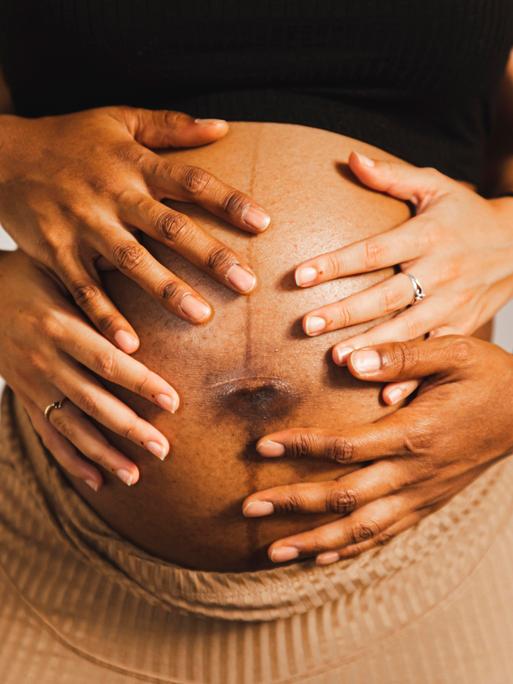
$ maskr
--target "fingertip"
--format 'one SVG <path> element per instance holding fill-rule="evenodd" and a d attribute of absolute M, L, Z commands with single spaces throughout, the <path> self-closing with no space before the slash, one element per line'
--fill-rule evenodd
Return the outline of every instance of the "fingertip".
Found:
<path fill-rule="evenodd" d="M 257 442 L 256 448 L 259 454 L 263 456 L 270 457 L 277 457 L 281 456 L 285 453 L 285 449 L 284 445 L 278 442 L 265 438 Z"/>
<path fill-rule="evenodd" d="M 88 477 L 83 480 L 86 485 L 96 493 L 99 491 L 102 485 L 102 482 L 92 478 L 93 477 Z"/>
<path fill-rule="evenodd" d="M 355 349 L 352 347 L 341 347 L 335 346 L 332 350 L 332 358 L 335 364 L 342 366 L 346 365 L 348 359 L 351 354 Z"/>
<path fill-rule="evenodd" d="M 128 354 L 134 353 L 139 347 L 140 343 L 138 337 L 134 334 L 125 330 L 118 330 L 114 335 L 114 340 L 118 347 L 124 352 Z"/>
<path fill-rule="evenodd" d="M 352 162 L 356 161 L 359 166 L 367 169 L 375 167 L 375 161 L 363 154 L 353 150 L 350 155 L 349 161 Z"/>
<path fill-rule="evenodd" d="M 311 266 L 306 266 L 302 265 L 302 266 L 297 267 L 294 274 L 295 282 L 298 287 L 307 287 L 312 285 L 317 280 L 318 276 L 318 271 L 315 267 Z"/>
<path fill-rule="evenodd" d="M 170 387 L 168 393 L 160 393 L 155 396 L 155 400 L 158 405 L 165 410 L 173 414 L 178 410 L 180 403 L 180 399 L 178 394 L 174 388 Z"/>

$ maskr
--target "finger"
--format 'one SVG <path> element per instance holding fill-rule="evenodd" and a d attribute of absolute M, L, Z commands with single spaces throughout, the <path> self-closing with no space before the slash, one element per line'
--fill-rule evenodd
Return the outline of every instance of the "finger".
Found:
<path fill-rule="evenodd" d="M 85 482 L 96 493 L 102 485 L 102 478 L 99 470 L 93 466 L 85 459 L 80 457 L 74 446 L 58 432 L 44 416 L 42 412 L 34 402 L 25 396 L 21 396 L 22 402 L 35 430 L 39 435 L 45 447 L 54 457 L 61 466 L 70 476 L 75 477 Z"/>
<path fill-rule="evenodd" d="M 343 559 L 352 558 L 366 551 L 379 546 L 383 546 L 387 544 L 400 533 L 414 526 L 424 517 L 431 513 L 431 510 L 425 510 L 412 512 L 382 531 L 377 535 L 363 541 L 356 543 L 350 544 L 340 549 L 324 552 L 317 555 L 316 560 L 316 565 L 328 565 Z"/>
<path fill-rule="evenodd" d="M 131 107 L 118 107 L 116 114 L 122 116 L 130 132 L 136 141 L 150 148 L 185 147 L 202 145 L 223 137 L 228 131 L 228 123 L 221 119 L 195 119 L 186 113 L 170 110 L 153 110 Z"/>
<path fill-rule="evenodd" d="M 167 309 L 179 317 L 193 323 L 205 323 L 211 318 L 213 313 L 211 307 L 196 291 L 161 264 L 134 238 L 128 236 L 126 231 L 121 226 L 119 230 L 104 231 L 104 245 L 98 245 L 98 251 L 119 270 L 134 281 L 163 305 Z"/>
<path fill-rule="evenodd" d="M 396 455 L 406 455 L 410 453 L 405 438 L 405 426 L 410 418 L 411 409 L 403 408 L 402 410 L 369 424 L 351 427 L 344 431 L 330 432 L 326 430 L 307 428 L 294 428 L 268 434 L 257 442 L 256 449 L 261 456 L 270 457 L 310 458 L 331 461 L 344 465 Z"/>
<path fill-rule="evenodd" d="M 43 414 L 43 420 L 59 432 L 64 439 L 75 447 L 83 456 L 116 475 L 121 481 L 128 485 L 135 484 L 139 477 L 139 471 L 136 465 L 109 443 L 106 439 L 92 423 L 71 401 L 67 400 L 61 408 L 52 410 L 46 419 Z M 42 415 L 46 407 L 58 398 L 63 396 L 58 388 L 48 383 L 38 383 L 34 388 L 34 402 Z"/>
<path fill-rule="evenodd" d="M 65 396 L 86 414 L 111 431 L 127 439 L 144 448 L 161 460 L 165 459 L 169 451 L 169 443 L 165 436 L 148 422 L 138 416 L 135 411 L 109 392 L 90 374 L 75 364 L 70 359 L 62 358 L 52 380 L 58 390 L 58 394 Z"/>
<path fill-rule="evenodd" d="M 149 196 L 138 194 L 127 200 L 120 217 L 126 222 L 142 230 L 147 234 L 173 249 L 190 261 L 213 275 L 220 282 L 240 293 L 246 294 L 252 291 L 256 285 L 256 277 L 246 261 L 225 245 L 205 231 L 187 216 L 154 200 Z"/>
<path fill-rule="evenodd" d="M 307 335 L 312 336 L 358 324 L 366 321 L 373 320 L 400 310 L 412 303 L 412 288 L 410 280 L 404 273 L 400 273 L 387 279 L 383 282 L 350 296 L 339 302 L 334 303 L 313 311 L 304 316 L 302 323 L 304 331 Z"/>
<path fill-rule="evenodd" d="M 389 160 L 374 160 L 360 153 L 352 151 L 349 157 L 348 163 L 351 170 L 364 185 L 375 190 L 386 193 L 396 198 L 410 201 L 417 207 L 417 211 L 423 209 L 441 193 L 452 187 L 454 183 L 451 179 L 432 168 L 420 168 L 404 162 Z"/>
<path fill-rule="evenodd" d="M 138 361 L 115 348 L 104 338 L 99 335 L 85 323 L 79 320 L 72 320 L 71 325 L 67 326 L 58 342 L 59 348 L 97 375 L 115 384 L 123 387 L 141 396 L 173 414 L 178 408 L 179 404 L 179 397 L 175 389 L 155 373 L 151 371 Z"/>
<path fill-rule="evenodd" d="M 424 215 L 419 215 L 411 219 L 400 226 L 388 231 L 351 244 L 341 249 L 330 252 L 309 260 L 298 266 L 295 272 L 295 281 L 298 286 L 306 287 L 337 278 L 372 271 L 402 263 L 408 262 L 422 256 L 437 236 L 436 227 L 432 225 L 432 220 Z"/>
<path fill-rule="evenodd" d="M 417 380 L 412 380 L 401 383 L 391 383 L 385 386 L 382 391 L 382 398 L 387 405 L 394 405 L 406 399 L 417 390 L 421 382 Z"/>
<path fill-rule="evenodd" d="M 246 194 L 225 183 L 209 172 L 199 167 L 181 164 L 171 164 L 167 161 L 156 156 L 154 162 L 147 164 L 146 173 L 146 182 L 153 188 L 160 191 L 163 197 L 178 200 L 192 202 L 204 208 L 215 215 L 247 232 L 259 233 L 267 229 L 270 223 L 271 219 L 267 212 Z"/>
<path fill-rule="evenodd" d="M 385 498 L 381 498 L 361 508 L 356 509 L 353 513 L 346 517 L 305 532 L 278 540 L 271 545 L 268 550 L 268 556 L 272 562 L 282 562 L 298 558 L 336 550 L 344 546 L 378 538 L 389 527 L 410 512 L 410 502 L 397 495 L 392 495 Z"/>
<path fill-rule="evenodd" d="M 476 355 L 479 342 L 471 337 L 445 336 L 423 340 L 385 344 L 369 349 L 362 349 L 354 352 L 349 356 L 347 365 L 351 373 L 357 378 L 375 381 L 401 381 L 419 377 L 423 377 L 438 373 L 445 373 L 457 369 L 465 368 L 472 363 Z"/>
<path fill-rule="evenodd" d="M 441 318 L 445 316 L 447 302 L 437 297 L 430 297 L 425 300 L 407 309 L 384 323 L 377 325 L 362 335 L 351 337 L 334 346 L 332 350 L 333 361 L 338 365 L 344 365 L 352 352 L 358 349 L 396 341 L 407 341 L 422 337 L 438 324 Z"/>
<path fill-rule="evenodd" d="M 82 309 L 89 319 L 103 335 L 126 353 L 133 353 L 139 346 L 139 339 L 134 329 L 113 303 L 97 280 L 91 277 L 84 267 L 76 261 L 70 261 L 60 266 L 58 275 L 78 306 Z"/>
<path fill-rule="evenodd" d="M 68 401 L 59 409 L 51 411 L 49 422 L 86 457 L 106 470 L 112 473 L 121 481 L 128 486 L 135 484 L 139 478 L 139 471 L 136 465 L 110 444 L 107 440 L 84 414 Z"/>
<path fill-rule="evenodd" d="M 254 493 L 245 499 L 242 506 L 243 515 L 247 517 L 260 517 L 278 513 L 332 513 L 344 516 L 348 515 L 358 508 L 376 499 L 389 495 L 409 483 L 412 477 L 408 462 L 395 460 L 377 462 L 335 480 L 319 482 L 301 483 L 274 487 Z"/>

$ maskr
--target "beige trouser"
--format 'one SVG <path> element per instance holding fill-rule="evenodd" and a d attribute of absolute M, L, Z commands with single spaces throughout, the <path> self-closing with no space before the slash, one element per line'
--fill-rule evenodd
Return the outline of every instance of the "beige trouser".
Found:
<path fill-rule="evenodd" d="M 108 528 L 72 489 L 43 448 L 9 391 L 3 401 L 0 443 L 0 678 L 1 684 L 115 684 L 132 681 L 237 684 L 292 682 L 340 684 L 511 684 L 513 678 L 513 461 L 508 459 L 490 469 L 449 504 L 384 547 L 323 569 L 307 562 L 276 569 L 244 573 L 196 572 L 163 562 L 139 550 Z"/>

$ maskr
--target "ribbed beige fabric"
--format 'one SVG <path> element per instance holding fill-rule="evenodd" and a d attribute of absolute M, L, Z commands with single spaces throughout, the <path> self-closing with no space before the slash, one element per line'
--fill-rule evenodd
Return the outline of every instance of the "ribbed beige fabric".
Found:
<path fill-rule="evenodd" d="M 22 409 L 7 390 L 3 399 L 0 462 L 0 681 L 5 684 L 113 684 L 134 681 L 216 684 L 272 684 L 298 681 L 310 684 L 508 684 L 513 681 L 513 459 L 495 465 L 445 507 L 382 548 L 322 569 L 309 562 L 252 573 L 195 572 L 159 561 L 127 543 L 105 525 L 69 485 L 37 439 Z"/>

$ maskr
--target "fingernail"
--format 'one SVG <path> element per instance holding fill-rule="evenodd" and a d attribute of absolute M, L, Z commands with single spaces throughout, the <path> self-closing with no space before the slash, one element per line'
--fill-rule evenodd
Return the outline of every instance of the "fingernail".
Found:
<path fill-rule="evenodd" d="M 261 455 L 274 457 L 283 455 L 285 453 L 285 449 L 284 445 L 274 441 L 270 440 L 265 440 L 258 443 L 256 448 Z"/>
<path fill-rule="evenodd" d="M 380 369 L 381 365 L 381 356 L 375 351 L 370 350 L 366 351 L 357 351 L 352 354 L 351 359 L 353 365 L 358 372 L 365 373 L 375 371 Z"/>
<path fill-rule="evenodd" d="M 271 218 L 267 213 L 256 207 L 252 206 L 245 212 L 244 219 L 245 223 L 252 227 L 262 231 L 266 229 L 270 224 Z"/>
<path fill-rule="evenodd" d="M 164 409 L 174 414 L 178 408 L 179 404 L 179 399 L 177 395 L 169 395 L 161 393 L 156 396 L 156 400 L 159 406 Z"/>
<path fill-rule="evenodd" d="M 191 294 L 187 293 L 182 299 L 180 307 L 184 314 L 195 321 L 199 322 L 207 320 L 211 315 L 211 308 L 206 304 L 195 297 Z"/>
<path fill-rule="evenodd" d="M 128 471 L 124 469 L 118 469 L 117 471 L 116 469 L 116 474 L 120 480 L 128 486 L 131 486 L 136 480 L 134 476 Z"/>
<path fill-rule="evenodd" d="M 227 271 L 226 276 L 230 283 L 240 291 L 245 293 L 253 290 L 256 284 L 256 277 L 248 271 L 237 264 L 235 264 Z"/>
<path fill-rule="evenodd" d="M 299 557 L 299 552 L 297 548 L 284 546 L 273 550 L 270 557 L 273 562 L 284 562 Z"/>
<path fill-rule="evenodd" d="M 132 334 L 126 331 L 122 330 L 118 330 L 114 335 L 114 339 L 116 343 L 120 349 L 127 353 L 131 353 L 135 351 L 139 346 L 138 339 Z"/>
<path fill-rule="evenodd" d="M 247 504 L 243 509 L 243 514 L 247 517 L 259 517 L 269 515 L 274 513 L 274 506 L 272 502 L 264 501 L 255 501 Z"/>
<path fill-rule="evenodd" d="M 396 388 L 390 390 L 387 394 L 388 399 L 391 404 L 394 404 L 401 400 L 403 396 L 403 390 Z"/>
<path fill-rule="evenodd" d="M 153 454 L 163 461 L 166 457 L 167 451 L 166 447 L 159 443 L 154 441 L 148 441 L 146 444 L 146 448 Z"/>
<path fill-rule="evenodd" d="M 311 316 L 306 319 L 305 326 L 305 332 L 308 334 L 313 334 L 321 331 L 325 329 L 327 324 L 326 320 L 324 318 L 316 316 Z"/>
<path fill-rule="evenodd" d="M 323 553 L 318 555 L 316 559 L 316 564 L 321 565 L 328 565 L 340 560 L 340 556 L 337 552 L 331 551 L 333 552 L 329 552 Z"/>
<path fill-rule="evenodd" d="M 99 486 L 97 482 L 93 480 L 89 479 L 85 479 L 84 481 L 93 491 L 98 492 L 99 488 Z"/>
<path fill-rule="evenodd" d="M 206 118 L 204 119 L 200 118 L 196 118 L 193 122 L 199 125 L 214 126 L 224 126 L 227 124 L 226 120 L 218 119 Z"/>
<path fill-rule="evenodd" d="M 375 166 L 375 162 L 364 154 L 358 153 L 355 152 L 356 155 L 361 164 L 367 167 L 373 167 Z"/>
<path fill-rule="evenodd" d="M 317 279 L 318 273 L 317 269 L 310 267 L 301 267 L 296 270 L 295 277 L 295 281 L 298 286 L 303 286 L 311 283 Z"/>
<path fill-rule="evenodd" d="M 347 347 L 339 348 L 335 347 L 333 351 L 334 362 L 340 365 L 345 363 L 350 354 L 355 350 L 351 347 Z"/>

